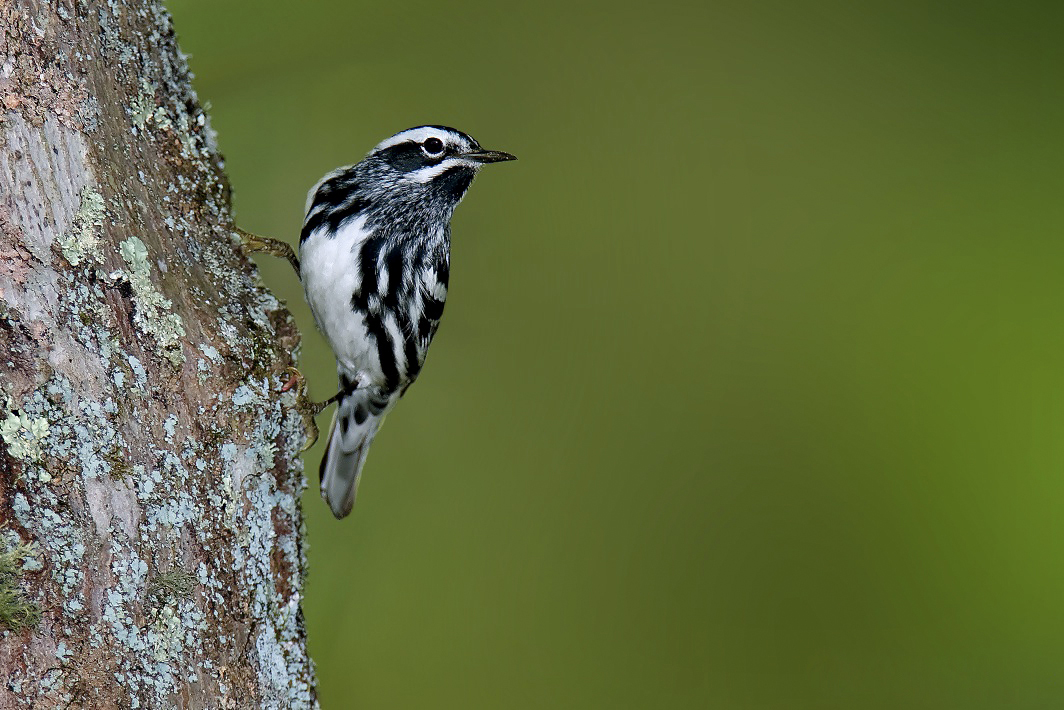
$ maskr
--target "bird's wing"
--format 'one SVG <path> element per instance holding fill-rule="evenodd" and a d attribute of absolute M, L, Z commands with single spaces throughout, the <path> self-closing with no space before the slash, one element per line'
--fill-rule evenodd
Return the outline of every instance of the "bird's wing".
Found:
<path fill-rule="evenodd" d="M 438 328 L 445 304 L 449 274 L 448 254 L 444 253 L 435 258 L 426 259 L 418 264 L 414 280 L 414 293 L 407 303 L 408 311 L 404 314 L 405 358 L 407 363 L 404 390 L 416 379 L 425 361 L 429 347 Z"/>

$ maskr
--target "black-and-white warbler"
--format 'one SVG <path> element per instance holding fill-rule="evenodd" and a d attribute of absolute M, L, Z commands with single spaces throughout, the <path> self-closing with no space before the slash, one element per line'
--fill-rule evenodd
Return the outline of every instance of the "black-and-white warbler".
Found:
<path fill-rule="evenodd" d="M 337 357 L 340 391 L 326 402 L 312 407 L 317 411 L 332 401 L 338 402 L 321 468 L 321 494 L 337 518 L 345 517 L 353 506 L 360 474 L 372 441 L 385 417 L 419 374 L 443 312 L 449 281 L 450 218 L 478 171 L 485 164 L 516 159 L 508 153 L 483 150 L 471 136 L 444 126 L 423 126 L 400 132 L 377 145 L 361 162 L 331 172 L 309 191 L 298 259 L 286 243 L 243 233 L 248 247 L 288 258 L 299 272 L 305 294 L 318 325 Z"/>

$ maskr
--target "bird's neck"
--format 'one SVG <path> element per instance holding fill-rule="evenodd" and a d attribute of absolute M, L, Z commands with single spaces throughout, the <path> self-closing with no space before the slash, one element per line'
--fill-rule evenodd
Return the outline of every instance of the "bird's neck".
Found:
<path fill-rule="evenodd" d="M 432 200 L 393 200 L 372 203 L 365 212 L 367 230 L 391 243 L 423 247 L 446 246 L 449 242 L 449 223 L 454 210 L 454 205 L 439 202 Z"/>

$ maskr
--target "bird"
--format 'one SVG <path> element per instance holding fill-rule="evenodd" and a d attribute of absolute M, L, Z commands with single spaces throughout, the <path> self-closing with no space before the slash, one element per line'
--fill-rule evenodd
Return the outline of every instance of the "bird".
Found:
<path fill-rule="evenodd" d="M 482 166 L 517 159 L 510 153 L 484 149 L 469 134 L 442 125 L 425 125 L 404 130 L 380 142 L 359 162 L 328 173 L 308 192 L 297 257 L 288 243 L 240 231 L 246 245 L 254 251 L 266 251 L 288 259 L 297 271 L 315 322 L 336 356 L 339 391 L 327 401 L 310 406 L 314 414 L 332 402 L 336 405 L 320 470 L 321 495 L 337 520 L 351 513 L 370 446 L 385 418 L 420 374 L 444 310 L 450 278 L 450 220 Z"/>

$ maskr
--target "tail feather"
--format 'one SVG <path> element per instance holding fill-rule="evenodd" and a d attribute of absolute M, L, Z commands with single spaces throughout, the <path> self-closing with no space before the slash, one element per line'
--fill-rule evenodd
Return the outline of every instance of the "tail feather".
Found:
<path fill-rule="evenodd" d="M 385 417 L 387 407 L 382 407 L 379 398 L 375 398 L 364 390 L 357 390 L 340 398 L 332 422 L 325 454 L 321 463 L 321 494 L 336 518 L 341 519 L 349 514 L 355 501 L 360 476 L 371 444 Z"/>

